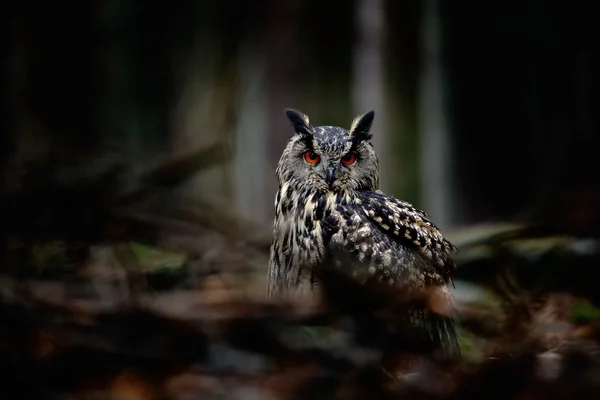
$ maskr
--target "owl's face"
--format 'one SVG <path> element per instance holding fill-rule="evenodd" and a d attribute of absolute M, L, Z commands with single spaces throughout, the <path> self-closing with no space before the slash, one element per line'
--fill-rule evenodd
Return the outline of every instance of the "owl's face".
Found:
<path fill-rule="evenodd" d="M 311 127 L 307 116 L 295 110 L 286 110 L 287 117 L 292 122 L 296 133 L 289 141 L 279 162 L 277 173 L 280 185 L 286 182 L 293 182 L 294 186 L 306 189 L 312 189 L 322 192 L 330 191 L 337 192 L 348 190 L 378 190 L 378 160 L 373 147 L 369 141 L 371 137 L 370 130 L 374 115 L 372 111 L 357 117 L 349 130 L 338 127 L 328 126 Z"/>

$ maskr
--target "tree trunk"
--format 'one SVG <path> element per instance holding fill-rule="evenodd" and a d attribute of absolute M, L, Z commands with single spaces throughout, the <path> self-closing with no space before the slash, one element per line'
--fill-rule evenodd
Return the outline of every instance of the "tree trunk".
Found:
<path fill-rule="evenodd" d="M 391 184 L 390 179 L 390 166 L 388 148 L 389 140 L 388 136 L 387 113 L 385 102 L 383 59 L 384 40 L 383 29 L 384 20 L 383 15 L 383 5 L 381 0 L 357 0 L 356 5 L 356 23 L 358 35 L 354 55 L 354 74 L 352 86 L 353 108 L 355 114 L 360 114 L 372 109 L 377 113 L 373 126 L 373 138 L 372 142 L 377 152 L 380 163 L 380 189 L 389 192 Z"/>
<path fill-rule="evenodd" d="M 446 228 L 456 222 L 455 216 L 451 154 L 450 134 L 447 119 L 445 99 L 446 92 L 445 87 L 446 81 L 442 56 L 442 49 L 440 37 L 441 23 L 438 0 L 425 0 L 422 27 L 422 73 L 420 83 L 419 120 L 420 131 L 419 135 L 420 155 L 421 205 L 441 229 Z"/>

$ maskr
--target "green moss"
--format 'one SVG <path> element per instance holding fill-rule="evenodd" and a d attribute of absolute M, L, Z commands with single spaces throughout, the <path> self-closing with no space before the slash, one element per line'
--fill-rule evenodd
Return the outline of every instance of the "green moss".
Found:
<path fill-rule="evenodd" d="M 477 363 L 485 361 L 486 355 L 486 350 L 487 342 L 483 339 L 476 336 L 459 325 L 456 328 L 457 337 L 462 357 L 465 361 Z"/>
<path fill-rule="evenodd" d="M 64 244 L 59 242 L 53 242 L 49 243 L 31 246 L 31 262 L 32 266 L 37 273 L 42 273 L 60 270 L 66 267 L 68 260 L 65 250 Z"/>
<path fill-rule="evenodd" d="M 184 265 L 188 258 L 185 254 L 156 248 L 137 243 L 129 243 L 128 245 L 136 260 L 141 267 L 145 269 L 156 270 L 154 271 L 161 270 L 163 274 L 168 269 L 180 268 Z"/>
<path fill-rule="evenodd" d="M 575 323 L 580 324 L 585 324 L 600 319 L 600 309 L 594 306 L 586 300 L 580 300 L 578 304 L 574 308 L 572 314 L 572 319 Z"/>

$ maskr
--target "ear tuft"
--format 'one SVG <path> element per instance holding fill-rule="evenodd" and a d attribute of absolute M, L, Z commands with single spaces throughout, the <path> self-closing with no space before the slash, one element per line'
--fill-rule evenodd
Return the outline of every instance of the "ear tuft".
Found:
<path fill-rule="evenodd" d="M 350 130 L 350 135 L 355 141 L 359 141 L 370 140 L 372 136 L 370 132 L 371 127 L 373 123 L 375 112 L 372 110 L 356 117 L 353 121 Z"/>
<path fill-rule="evenodd" d="M 287 117 L 292 124 L 296 133 L 301 134 L 312 134 L 313 129 L 310 125 L 309 121 L 309 117 L 303 113 L 297 110 L 291 109 L 285 109 L 285 113 Z"/>

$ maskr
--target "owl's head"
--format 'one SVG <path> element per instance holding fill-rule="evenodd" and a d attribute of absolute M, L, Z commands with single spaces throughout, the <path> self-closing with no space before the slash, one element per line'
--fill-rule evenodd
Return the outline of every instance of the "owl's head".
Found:
<path fill-rule="evenodd" d="M 331 126 L 311 126 L 308 116 L 296 110 L 286 109 L 286 115 L 292 124 L 295 132 L 294 136 L 289 140 L 278 165 L 277 174 L 280 184 L 287 182 L 293 182 L 297 186 L 322 192 L 330 191 L 337 192 L 348 190 L 378 190 L 378 160 L 370 140 L 372 136 L 370 131 L 374 116 L 374 111 L 370 111 L 355 118 L 349 130 L 343 128 Z"/>

